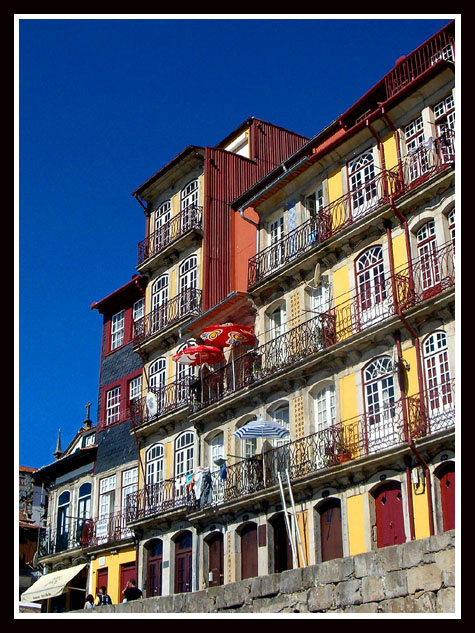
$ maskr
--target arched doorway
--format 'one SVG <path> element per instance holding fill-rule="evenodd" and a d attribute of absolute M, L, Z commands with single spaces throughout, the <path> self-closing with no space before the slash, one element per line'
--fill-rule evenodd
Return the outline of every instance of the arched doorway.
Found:
<path fill-rule="evenodd" d="M 145 545 L 147 552 L 147 568 L 146 593 L 147 597 L 158 596 L 162 595 L 162 579 L 163 543 L 161 539 L 155 539 Z"/>
<path fill-rule="evenodd" d="M 268 521 L 272 525 L 273 539 L 273 573 L 278 573 L 293 568 L 292 553 L 290 542 L 288 537 L 284 513 L 282 512 Z M 292 519 L 289 516 L 289 521 Z"/>
<path fill-rule="evenodd" d="M 441 507 L 443 523 L 443 532 L 455 528 L 455 466 L 453 462 L 447 462 L 439 467 L 435 473 L 439 480 Z"/>
<path fill-rule="evenodd" d="M 175 593 L 192 592 L 192 535 L 190 531 L 185 531 L 175 540 Z"/>
<path fill-rule="evenodd" d="M 379 486 L 373 494 L 375 502 L 377 535 L 377 544 L 378 548 L 399 544 L 406 542 L 401 484 L 396 481 L 390 481 Z"/>
<path fill-rule="evenodd" d="M 224 541 L 223 536 L 219 531 L 211 535 L 207 540 L 208 548 L 208 577 L 209 587 L 218 586 L 224 584 Z"/>
<path fill-rule="evenodd" d="M 319 515 L 321 560 L 322 562 L 343 557 L 342 521 L 341 516 L 341 503 L 339 499 L 333 498 L 329 498 L 319 505 L 317 510 Z"/>
<path fill-rule="evenodd" d="M 253 522 L 246 524 L 240 533 L 241 545 L 241 579 L 242 579 L 258 576 L 258 556 L 257 533 L 257 525 Z"/>

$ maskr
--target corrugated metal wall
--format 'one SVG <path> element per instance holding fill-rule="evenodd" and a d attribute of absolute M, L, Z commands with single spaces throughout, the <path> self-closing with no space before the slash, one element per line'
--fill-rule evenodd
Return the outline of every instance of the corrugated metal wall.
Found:
<path fill-rule="evenodd" d="M 250 154 L 252 161 L 223 150 L 214 148 L 206 148 L 205 165 L 204 265 L 203 278 L 203 310 L 205 311 L 226 297 L 229 292 L 233 291 L 231 271 L 231 211 L 230 202 L 305 143 L 308 139 L 261 121 L 253 121 L 250 130 Z"/>

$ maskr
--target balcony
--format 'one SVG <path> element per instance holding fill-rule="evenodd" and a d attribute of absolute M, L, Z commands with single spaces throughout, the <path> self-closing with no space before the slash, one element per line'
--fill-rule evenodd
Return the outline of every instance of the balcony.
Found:
<path fill-rule="evenodd" d="M 83 534 L 86 534 L 88 519 L 66 516 L 65 523 L 61 528 L 53 527 L 48 528 L 42 532 L 39 544 L 38 551 L 39 558 L 52 555 L 83 547 Z"/>
<path fill-rule="evenodd" d="M 317 214 L 270 246 L 260 251 L 248 261 L 248 290 L 254 290 L 265 280 L 276 274 L 290 264 L 302 259 L 315 250 L 321 244 L 388 204 L 392 198 L 396 199 L 416 189 L 452 165 L 455 160 L 455 140 L 452 130 L 447 130 L 443 136 L 433 139 L 405 157 L 398 166 L 389 171 L 382 170 L 377 176 L 320 209 Z"/>
<path fill-rule="evenodd" d="M 317 475 L 321 472 L 361 458 L 373 456 L 406 443 L 409 437 L 417 441 L 451 429 L 455 426 L 454 380 L 435 386 L 426 392 L 392 402 L 387 406 L 339 423 L 294 441 L 285 444 L 231 465 L 227 469 L 225 478 L 217 471 L 211 473 L 211 486 L 207 495 L 202 494 L 198 503 L 191 485 L 186 486 L 186 477 L 179 477 L 149 485 L 127 497 L 127 522 L 149 519 L 165 513 L 180 511 L 188 514 L 197 511 L 239 501 L 248 495 L 278 487 L 278 475 L 287 469 L 292 483 Z"/>
<path fill-rule="evenodd" d="M 143 268 L 144 264 L 149 262 L 159 254 L 165 254 L 170 245 L 177 245 L 181 238 L 195 231 L 200 231 L 202 227 L 202 207 L 194 205 L 190 205 L 179 213 L 174 216 L 138 244 L 138 259 L 137 268 Z M 184 247 L 181 243 L 179 247 Z"/>
<path fill-rule="evenodd" d="M 81 539 L 81 543 L 83 547 L 94 547 L 109 544 L 119 543 L 133 537 L 133 531 L 128 528 L 126 524 L 126 517 L 125 513 L 117 512 L 106 517 L 86 520 L 84 526 Z"/>
<path fill-rule="evenodd" d="M 201 290 L 194 288 L 187 288 L 175 297 L 164 303 L 157 308 L 134 323 L 133 342 L 134 345 L 141 345 L 159 337 L 160 335 L 190 316 L 196 316 L 200 314 L 201 310 Z"/>
<path fill-rule="evenodd" d="M 132 425 L 135 430 L 146 425 L 149 425 L 159 420 L 163 417 L 191 404 L 192 400 L 191 391 L 192 378 L 187 377 L 159 387 L 148 390 L 155 395 L 155 408 L 151 410 L 147 404 L 147 399 L 146 397 L 135 400 L 131 409 L 131 417 Z"/>

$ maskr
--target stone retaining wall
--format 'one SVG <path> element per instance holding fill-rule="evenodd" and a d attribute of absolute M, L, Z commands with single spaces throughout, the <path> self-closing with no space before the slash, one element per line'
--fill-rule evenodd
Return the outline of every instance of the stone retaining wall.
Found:
<path fill-rule="evenodd" d="M 443 534 L 350 557 L 333 560 L 317 565 L 249 579 L 192 593 L 186 593 L 146 599 L 126 604 L 119 604 L 101 608 L 101 613 L 132 613 L 136 614 L 171 613 L 316 613 L 323 612 L 374 613 L 455 613 L 455 530 Z"/>

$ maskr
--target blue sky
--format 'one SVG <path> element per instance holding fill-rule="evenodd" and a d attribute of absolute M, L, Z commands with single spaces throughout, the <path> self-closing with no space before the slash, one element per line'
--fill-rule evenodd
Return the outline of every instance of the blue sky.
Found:
<path fill-rule="evenodd" d="M 36 468 L 51 462 L 59 427 L 64 449 L 85 419 L 85 402 L 92 401 L 91 418 L 96 422 L 102 316 L 89 306 L 123 285 L 136 273 L 137 243 L 144 238 L 145 221 L 142 209 L 130 193 L 188 145 L 213 146 L 251 115 L 310 137 L 334 120 L 388 72 L 401 55 L 407 54 L 450 21 L 453 15 L 357 16 L 351 18 L 297 15 L 229 18 L 224 16 L 171 19 L 159 16 L 107 16 L 103 19 L 81 15 L 58 17 L 17 16 L 18 190 L 16 210 L 17 348 L 17 440 L 19 464 Z"/>

